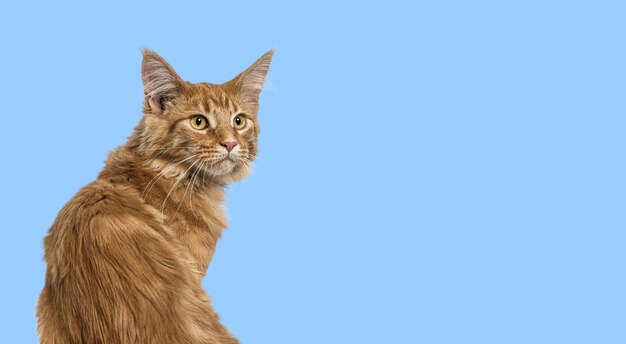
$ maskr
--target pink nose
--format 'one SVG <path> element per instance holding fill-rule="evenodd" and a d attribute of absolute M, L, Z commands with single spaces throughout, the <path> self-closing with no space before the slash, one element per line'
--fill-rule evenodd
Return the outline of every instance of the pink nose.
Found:
<path fill-rule="evenodd" d="M 237 142 L 235 141 L 222 141 L 221 140 L 220 145 L 225 147 L 229 153 L 232 149 L 237 145 Z"/>

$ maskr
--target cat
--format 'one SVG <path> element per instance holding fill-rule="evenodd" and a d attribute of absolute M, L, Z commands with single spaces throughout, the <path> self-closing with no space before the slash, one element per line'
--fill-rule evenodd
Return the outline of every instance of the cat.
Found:
<path fill-rule="evenodd" d="M 91 343 L 239 343 L 220 321 L 201 285 L 221 233 L 226 226 L 226 215 L 223 207 L 225 186 L 247 176 L 257 153 L 259 96 L 273 57 L 272 49 L 235 78 L 222 84 L 192 83 L 183 80 L 163 57 L 152 51 L 144 49 L 141 73 L 145 96 L 142 118 L 125 144 L 111 152 L 96 180 L 84 187 L 62 208 L 44 240 L 44 258 L 47 263 L 45 283 L 36 307 L 40 344 Z"/>

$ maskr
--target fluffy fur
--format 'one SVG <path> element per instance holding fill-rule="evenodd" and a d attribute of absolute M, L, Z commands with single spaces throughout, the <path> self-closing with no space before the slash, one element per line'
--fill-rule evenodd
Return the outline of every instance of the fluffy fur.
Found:
<path fill-rule="evenodd" d="M 220 322 L 201 283 L 222 231 L 226 226 L 226 215 L 223 209 L 224 186 L 246 176 L 257 153 L 258 119 L 258 97 L 272 58 L 270 50 L 244 72 L 225 84 L 191 83 L 182 80 L 165 60 L 154 52 L 145 50 L 142 64 L 142 78 L 145 92 L 144 115 L 126 144 L 110 153 L 105 166 L 95 181 L 81 189 L 61 210 L 44 241 L 47 266 L 45 284 L 36 309 L 41 344 L 88 343 L 239 343 Z M 198 115 L 209 122 L 206 128 L 193 127 Z M 229 152 L 225 143 L 235 144 Z"/>

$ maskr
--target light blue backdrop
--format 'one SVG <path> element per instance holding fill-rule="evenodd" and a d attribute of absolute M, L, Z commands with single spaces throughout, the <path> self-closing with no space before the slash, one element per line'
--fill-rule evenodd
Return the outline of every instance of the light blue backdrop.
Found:
<path fill-rule="evenodd" d="M 61 207 L 102 168 L 107 152 L 124 142 L 141 115 L 140 48 L 149 47 L 164 55 L 186 80 L 221 82 L 229 80 L 271 47 L 277 51 L 261 101 L 261 153 L 251 178 L 228 189 L 229 230 L 224 234 L 204 284 L 225 324 L 245 343 L 626 343 L 625 141 L 626 92 L 625 7 L 616 1 L 443 1 L 411 4 L 388 1 L 378 4 L 325 2 L 301 3 L 197 3 L 125 2 L 107 5 L 15 2 L 0 4 L 1 218 L 0 343 L 35 343 L 34 307 L 43 282 L 42 239 Z"/>

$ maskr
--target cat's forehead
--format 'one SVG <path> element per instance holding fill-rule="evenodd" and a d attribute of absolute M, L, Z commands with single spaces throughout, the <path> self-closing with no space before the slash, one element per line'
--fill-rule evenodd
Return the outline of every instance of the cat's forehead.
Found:
<path fill-rule="evenodd" d="M 236 95 L 231 94 L 230 92 L 221 85 L 217 85 L 206 83 L 200 83 L 193 86 L 197 89 L 194 93 L 195 102 L 202 107 L 204 111 L 208 113 L 221 114 L 221 113 L 230 114 L 241 112 L 240 104 L 239 106 Z"/>

